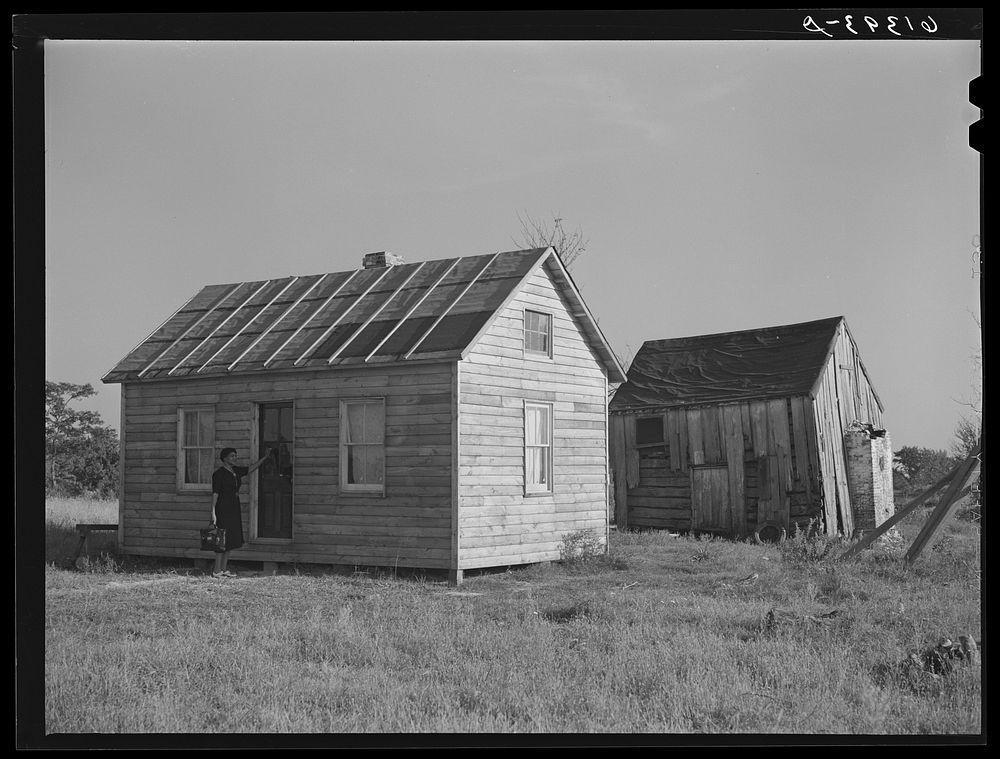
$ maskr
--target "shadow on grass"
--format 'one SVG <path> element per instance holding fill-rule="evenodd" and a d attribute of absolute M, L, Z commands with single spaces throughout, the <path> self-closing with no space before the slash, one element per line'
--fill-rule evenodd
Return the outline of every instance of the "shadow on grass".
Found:
<path fill-rule="evenodd" d="M 588 601 L 579 601 L 568 604 L 565 604 L 549 608 L 539 614 L 547 621 L 557 624 L 566 624 L 576 619 L 587 618 L 591 613 L 591 609 Z"/>

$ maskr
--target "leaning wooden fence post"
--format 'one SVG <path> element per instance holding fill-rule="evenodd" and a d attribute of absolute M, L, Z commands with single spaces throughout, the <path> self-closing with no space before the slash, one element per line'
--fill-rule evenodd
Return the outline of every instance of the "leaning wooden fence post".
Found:
<path fill-rule="evenodd" d="M 938 528 L 958 501 L 958 495 L 976 464 L 981 451 L 981 446 L 978 446 L 962 465 L 941 501 L 935 508 L 904 557 L 904 561 L 908 564 L 913 562 L 933 536 Z"/>
<path fill-rule="evenodd" d="M 865 533 L 861 539 L 840 556 L 838 560 L 848 560 L 856 556 L 923 503 L 933 494 L 953 480 L 960 468 L 956 467 L 932 485 L 920 495 L 899 509 L 895 514 L 880 525 L 874 530 Z"/>

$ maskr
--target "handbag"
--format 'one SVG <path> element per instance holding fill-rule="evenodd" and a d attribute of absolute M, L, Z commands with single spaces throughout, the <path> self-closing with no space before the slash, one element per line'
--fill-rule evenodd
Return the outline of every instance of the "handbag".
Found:
<path fill-rule="evenodd" d="M 220 552 L 225 552 L 226 538 L 226 529 L 211 523 L 208 527 L 200 530 L 201 550 Z"/>

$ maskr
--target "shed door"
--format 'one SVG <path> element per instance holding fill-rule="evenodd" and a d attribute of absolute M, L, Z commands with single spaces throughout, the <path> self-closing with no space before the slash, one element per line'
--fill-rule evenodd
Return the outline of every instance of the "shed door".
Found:
<path fill-rule="evenodd" d="M 258 457 L 263 455 L 267 448 L 271 449 L 271 458 L 259 469 L 258 486 L 257 536 L 261 538 L 274 538 L 291 539 L 293 502 L 292 479 L 292 464 L 294 457 L 293 403 L 265 403 L 259 405 Z"/>
<path fill-rule="evenodd" d="M 692 529 L 726 533 L 730 533 L 732 529 L 730 503 L 728 467 L 691 467 L 692 493 Z"/>

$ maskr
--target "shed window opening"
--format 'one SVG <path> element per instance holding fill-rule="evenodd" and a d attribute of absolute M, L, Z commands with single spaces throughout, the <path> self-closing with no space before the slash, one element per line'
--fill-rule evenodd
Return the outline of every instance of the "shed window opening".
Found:
<path fill-rule="evenodd" d="M 657 445 L 661 445 L 665 442 L 664 431 L 664 425 L 662 415 L 657 417 L 639 418 L 636 421 L 636 446 Z"/>
<path fill-rule="evenodd" d="M 548 356 L 552 356 L 552 315 L 529 310 L 524 311 L 524 340 L 525 350 L 529 353 Z"/>
<path fill-rule="evenodd" d="M 552 406 L 547 404 L 525 404 L 525 487 L 527 493 L 545 493 L 552 492 Z"/>
<path fill-rule="evenodd" d="M 210 488 L 215 467 L 215 447 L 214 443 L 215 421 L 214 408 L 187 408 L 179 410 L 179 453 L 178 458 L 179 474 L 178 478 L 181 488 Z"/>
<path fill-rule="evenodd" d="M 372 401 L 348 401 L 343 403 L 342 408 L 342 485 L 348 490 L 382 491 L 384 487 L 385 459 L 385 411 L 384 400 Z"/>

